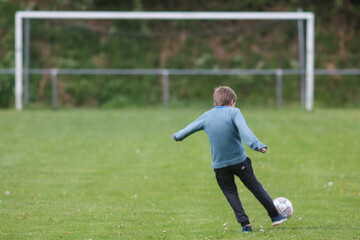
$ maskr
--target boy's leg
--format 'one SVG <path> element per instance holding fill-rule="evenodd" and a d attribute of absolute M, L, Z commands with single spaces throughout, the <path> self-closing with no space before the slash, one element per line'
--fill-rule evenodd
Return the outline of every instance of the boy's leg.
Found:
<path fill-rule="evenodd" d="M 244 210 L 240 201 L 237 189 L 237 187 L 234 180 L 234 175 L 231 171 L 231 167 L 224 167 L 226 168 L 216 169 L 214 170 L 216 175 L 217 182 L 223 193 L 227 199 L 233 210 L 235 214 L 237 221 L 243 226 L 249 224 L 249 219 Z"/>
<path fill-rule="evenodd" d="M 236 165 L 232 166 L 233 168 L 234 173 L 239 177 L 244 184 L 253 194 L 264 207 L 267 211 L 269 216 L 271 217 L 275 217 L 279 215 L 278 211 L 274 205 L 273 201 L 265 189 L 262 185 L 256 178 L 254 174 L 250 159 L 248 157 L 243 163 Z"/>

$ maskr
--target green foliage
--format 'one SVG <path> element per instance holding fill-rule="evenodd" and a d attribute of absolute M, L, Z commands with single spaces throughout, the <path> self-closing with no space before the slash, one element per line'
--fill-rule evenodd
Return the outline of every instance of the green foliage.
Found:
<path fill-rule="evenodd" d="M 14 92 L 13 94 L 14 87 L 14 83 L 13 76 L 4 76 L 0 75 L 0 108 L 6 108 L 10 107 L 13 101 L 14 97 Z"/>
<path fill-rule="evenodd" d="M 70 69 L 85 68 L 94 69 L 105 68 L 136 69 L 181 69 L 185 68 L 214 69 L 238 68 L 243 69 L 256 69 L 299 68 L 297 22 L 279 21 L 214 21 L 104 20 L 31 20 L 30 57 L 30 68 L 57 68 Z M 299 8 L 314 12 L 316 19 L 316 45 L 315 68 L 358 68 L 359 42 L 353 40 L 360 38 L 359 12 L 360 6 L 356 1 L 334 0 L 325 2 L 303 1 L 294 0 L 290 1 L 229 1 L 225 3 L 218 1 L 164 1 L 160 0 L 148 1 L 139 0 L 127 1 L 105 1 L 93 0 L 48 2 L 36 0 L 31 2 L 21 1 L 2 1 L 0 5 L 0 68 L 14 68 L 14 15 L 16 11 L 25 9 L 44 10 L 145 11 L 295 11 Z M 161 91 L 160 76 L 115 77 L 99 76 L 58 76 L 61 83 L 59 105 L 64 106 L 90 106 L 94 107 L 131 105 L 136 106 L 161 104 Z M 207 101 L 218 84 L 229 84 L 235 87 L 245 102 L 257 105 L 275 106 L 275 76 L 250 76 L 246 77 L 228 76 L 170 76 L 171 98 L 176 102 Z M 316 76 L 316 82 L 315 97 L 318 105 L 330 107 L 344 106 L 359 107 L 359 86 L 356 81 L 341 81 L 341 92 L 332 86 L 333 77 Z M 49 104 L 51 100 L 51 90 L 49 76 L 31 76 L 30 91 L 32 105 Z M 299 84 L 298 77 L 287 76 L 283 86 L 284 104 L 299 104 Z M 0 107 L 8 107 L 14 100 L 5 100 L 13 96 L 13 90 L 6 80 L 1 88 Z M 331 99 L 331 95 L 338 98 Z"/>
<path fill-rule="evenodd" d="M 317 96 L 319 100 L 316 101 L 316 104 L 322 107 L 330 106 L 339 107 L 360 107 L 360 94 L 359 96 L 360 82 L 358 76 L 336 76 L 334 77 L 319 77 L 316 82 L 315 88 L 317 89 Z"/>
<path fill-rule="evenodd" d="M 0 2 L 0 65 L 0 69 L 10 69 L 14 67 L 14 21 L 15 11 L 19 8 L 18 4 L 13 3 L 6 1 Z M 11 75 L 0 75 L 0 108 L 6 108 L 10 107 L 13 102 L 14 96 L 14 77 Z"/>
<path fill-rule="evenodd" d="M 360 130 L 358 126 L 360 110 L 317 110 L 312 113 L 305 113 L 301 110 L 265 110 L 247 109 L 242 111 L 250 128 L 268 147 L 268 152 L 264 155 L 246 148 L 257 177 L 272 197 L 285 196 L 293 202 L 294 214 L 284 225 L 273 228 L 267 213 L 240 181 L 236 180 L 244 208 L 254 228 L 254 232 L 244 236 L 229 205 L 218 186 L 211 165 L 209 144 L 205 132 L 198 132 L 178 144 L 171 139 L 172 134 L 202 114 L 207 108 L 167 109 L 148 109 L 94 110 L 24 111 L 20 114 L 12 110 L 0 110 L 0 239 L 170 239 L 174 240 L 193 239 L 304 239 L 357 239 L 359 235 L 360 214 L 359 210 L 360 190 L 359 140 Z"/>

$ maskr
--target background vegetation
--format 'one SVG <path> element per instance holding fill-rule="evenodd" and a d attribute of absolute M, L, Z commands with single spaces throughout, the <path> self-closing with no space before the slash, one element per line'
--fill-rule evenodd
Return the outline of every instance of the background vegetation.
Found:
<path fill-rule="evenodd" d="M 30 68 L 128 68 L 132 69 L 147 68 L 252 68 L 265 69 L 286 68 L 299 69 L 297 22 L 265 21 L 65 21 L 55 20 L 49 21 L 31 20 Z M 70 1 L 44 1 L 40 0 L 24 1 L 13 1 L 1 0 L 0 5 L 0 68 L 14 68 L 14 15 L 17 10 L 80 10 L 103 11 L 297 11 L 298 7 L 305 11 L 312 11 L 316 17 L 316 49 L 315 67 L 328 69 L 341 68 L 359 68 L 358 59 L 360 48 L 360 5 L 357 1 L 345 0 L 333 0 L 324 2 L 295 0 L 289 1 L 252 0 L 234 1 L 199 0 L 169 1 L 160 0 L 148 1 L 137 0 L 129 1 L 108 1 L 92 0 Z M 152 105 L 161 104 L 161 77 L 154 76 L 59 76 L 59 102 L 60 106 L 114 107 Z M 171 106 L 183 106 L 193 102 L 209 101 L 214 87 L 220 84 L 227 84 L 235 89 L 246 104 L 272 106 L 276 105 L 275 76 L 250 76 L 246 77 L 230 76 L 170 76 Z M 316 105 L 327 107 L 360 107 L 360 82 L 358 76 L 317 76 L 315 85 L 316 95 Z M 30 106 L 46 106 L 50 104 L 51 95 L 50 76 L 32 75 L 30 79 Z M 285 76 L 283 86 L 284 102 L 291 105 L 300 103 L 299 76 Z M 13 105 L 14 77 L 0 74 L 0 107 L 9 107 Z"/>

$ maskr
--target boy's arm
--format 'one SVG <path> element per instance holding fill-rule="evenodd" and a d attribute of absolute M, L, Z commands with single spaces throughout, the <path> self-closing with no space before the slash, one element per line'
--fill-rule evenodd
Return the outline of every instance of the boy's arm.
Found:
<path fill-rule="evenodd" d="M 247 125 L 245 120 L 243 116 L 240 111 L 236 111 L 234 119 L 235 125 L 237 126 L 241 139 L 252 149 L 256 151 L 261 151 L 259 152 L 265 153 L 267 149 L 267 146 L 258 140 L 257 138 L 249 128 Z"/>
<path fill-rule="evenodd" d="M 204 122 L 206 118 L 205 114 L 203 114 L 203 115 L 187 126 L 183 129 L 177 132 L 173 135 L 173 139 L 176 141 L 181 141 L 191 134 L 200 130 L 203 130 L 204 126 Z"/>

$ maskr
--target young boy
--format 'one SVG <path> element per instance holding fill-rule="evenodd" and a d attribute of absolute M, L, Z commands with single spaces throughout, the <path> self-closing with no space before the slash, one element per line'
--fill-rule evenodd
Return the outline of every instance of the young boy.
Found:
<path fill-rule="evenodd" d="M 248 216 L 246 215 L 239 198 L 237 187 L 234 180 L 234 175 L 238 176 L 243 183 L 253 194 L 266 210 L 272 221 L 272 225 L 275 226 L 287 220 L 277 210 L 271 198 L 265 189 L 256 178 L 252 168 L 251 161 L 246 155 L 244 146 L 242 140 L 252 149 L 264 153 L 267 151 L 267 146 L 258 140 L 248 127 L 239 109 L 235 107 L 237 97 L 235 93 L 231 88 L 224 86 L 216 88 L 213 95 L 215 107 L 205 113 L 196 120 L 183 129 L 173 135 L 174 141 L 181 141 L 191 134 L 200 130 L 204 130 L 207 134 L 210 141 L 212 161 L 212 167 L 214 170 L 218 184 L 233 210 L 237 220 L 242 226 L 242 232 L 251 232 L 252 228 L 250 224 Z"/>

